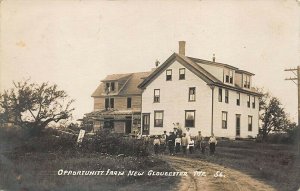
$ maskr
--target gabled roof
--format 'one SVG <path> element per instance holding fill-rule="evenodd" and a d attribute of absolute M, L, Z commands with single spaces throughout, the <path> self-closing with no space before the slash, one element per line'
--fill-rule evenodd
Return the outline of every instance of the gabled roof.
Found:
<path fill-rule="evenodd" d="M 139 72 L 137 73 L 121 74 L 117 74 L 109 75 L 101 82 L 112 81 L 117 81 L 126 80 L 122 87 L 119 87 L 119 91 L 117 94 L 113 94 L 118 96 L 135 95 L 140 95 L 142 94 L 142 90 L 138 88 L 138 84 L 139 84 L 148 76 L 150 72 Z M 100 84 L 90 97 L 100 97 L 104 95 L 102 95 L 105 91 L 105 83 L 100 83 Z"/>
<path fill-rule="evenodd" d="M 139 88 L 144 88 L 151 82 L 161 73 L 176 60 L 177 61 L 183 65 L 203 80 L 208 83 L 221 82 L 220 80 L 219 80 L 207 71 L 204 68 L 197 64 L 187 57 L 180 55 L 176 53 L 173 53 L 166 61 L 157 68 L 139 85 Z"/>
<path fill-rule="evenodd" d="M 147 86 L 149 84 L 176 60 L 200 78 L 208 84 L 206 85 L 212 85 L 226 88 L 236 90 L 242 92 L 260 96 L 260 94 L 253 90 L 247 90 L 240 87 L 232 86 L 225 84 L 219 80 L 209 72 L 202 67 L 197 63 L 212 64 L 213 64 L 229 68 L 236 70 L 238 70 L 238 68 L 225 64 L 212 62 L 205 60 L 194 58 L 188 57 L 175 53 L 173 53 L 168 59 L 155 70 L 141 83 L 140 83 L 138 87 L 144 90 Z"/>

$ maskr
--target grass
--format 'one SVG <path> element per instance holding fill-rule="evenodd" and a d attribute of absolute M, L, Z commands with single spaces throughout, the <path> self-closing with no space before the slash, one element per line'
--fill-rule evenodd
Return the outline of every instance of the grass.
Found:
<path fill-rule="evenodd" d="M 81 190 L 144 190 L 170 190 L 171 186 L 178 180 L 178 177 L 132 176 L 127 176 L 128 170 L 134 170 L 147 173 L 149 170 L 164 171 L 174 171 L 167 163 L 151 155 L 147 156 L 111 155 L 110 154 L 93 151 L 74 149 L 71 147 L 57 150 L 52 148 L 62 148 L 50 145 L 56 145 L 61 142 L 51 142 L 53 138 L 42 137 L 38 139 L 22 140 L 13 136 L 4 136 L 3 131 L 0 135 L 0 190 L 9 191 L 7 190 L 36 191 L 50 191 L 70 190 L 74 191 Z M 106 171 L 109 169 L 116 171 L 125 171 L 125 176 L 108 176 L 104 175 L 100 176 L 58 176 L 59 169 L 78 171 Z M 46 145 L 49 144 L 49 150 Z"/>
<path fill-rule="evenodd" d="M 258 143 L 251 141 L 219 141 L 217 146 L 215 155 L 213 156 L 198 154 L 189 157 L 201 158 L 200 159 L 215 163 L 235 169 L 247 174 L 253 177 L 264 181 L 271 185 L 278 190 L 290 191 L 294 191 L 299 189 L 300 185 L 300 160 L 299 155 L 296 154 L 296 148 L 292 145 L 276 144 Z"/>
<path fill-rule="evenodd" d="M 140 158 L 136 157 L 120 157 L 103 154 L 92 154 L 84 155 L 78 154 L 77 156 L 69 157 L 61 153 L 26 153 L 23 155 L 10 154 L 3 160 L 3 154 L 1 160 L 0 189 L 9 190 L 37 190 L 41 191 L 45 190 L 118 190 L 126 187 L 130 190 L 141 190 L 137 188 L 145 187 L 142 190 L 162 190 L 160 189 L 168 190 L 171 184 L 175 182 L 177 178 L 167 177 L 151 177 L 151 178 L 144 176 L 138 177 L 130 176 L 126 176 L 126 172 L 129 170 L 148 171 L 149 169 L 165 171 L 171 171 L 170 167 L 164 162 L 152 157 L 144 157 Z M 71 170 L 83 170 L 87 171 L 102 170 L 106 172 L 109 169 L 117 171 L 125 171 L 125 176 L 58 176 L 58 169 Z M 160 181 L 160 185 L 156 184 L 155 181 Z"/>

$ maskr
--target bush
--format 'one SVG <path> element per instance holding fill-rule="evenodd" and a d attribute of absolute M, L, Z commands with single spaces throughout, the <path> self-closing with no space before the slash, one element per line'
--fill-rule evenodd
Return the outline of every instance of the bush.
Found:
<path fill-rule="evenodd" d="M 276 133 L 274 134 L 269 134 L 266 139 L 267 142 L 276 144 L 281 143 L 287 143 L 289 138 L 287 133 Z"/>
<path fill-rule="evenodd" d="M 87 150 L 88 151 L 92 151 L 111 154 L 114 155 L 122 154 L 132 156 L 146 156 L 149 154 L 148 151 L 147 146 L 145 145 L 143 140 L 125 137 L 121 134 L 110 133 L 110 132 L 106 130 L 102 130 L 98 132 L 97 133 L 97 134 L 91 137 L 85 137 L 85 138 L 82 144 L 83 149 Z"/>
<path fill-rule="evenodd" d="M 9 142 L 16 143 L 18 140 L 17 148 L 17 152 L 23 153 L 30 152 L 67 152 L 71 154 L 78 153 L 87 153 L 96 152 L 105 153 L 113 155 L 117 155 L 122 154 L 128 156 L 148 156 L 149 154 L 148 149 L 146 145 L 143 140 L 134 139 L 127 137 L 127 138 L 120 134 L 110 133 L 109 131 L 103 130 L 99 131 L 96 135 L 90 135 L 86 134 L 81 145 L 77 144 L 77 135 L 69 133 L 64 133 L 61 131 L 49 128 L 44 130 L 39 136 L 30 136 L 30 132 L 23 129 L 17 128 L 10 128 L 8 129 L 0 128 L 0 139 Z"/>
<path fill-rule="evenodd" d="M 300 138 L 298 138 L 300 131 L 299 133 L 299 129 L 298 127 L 296 128 L 288 129 L 287 132 L 289 138 L 288 141 L 290 143 L 296 143 L 296 141 Z"/>

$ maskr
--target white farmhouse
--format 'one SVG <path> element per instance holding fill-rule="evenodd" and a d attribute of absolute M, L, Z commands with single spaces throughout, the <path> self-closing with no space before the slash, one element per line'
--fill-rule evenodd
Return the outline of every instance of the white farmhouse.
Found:
<path fill-rule="evenodd" d="M 217 137 L 240 138 L 256 137 L 259 129 L 258 125 L 259 117 L 259 104 L 258 97 L 262 96 L 252 88 L 252 77 L 254 74 L 226 64 L 215 62 L 214 58 L 210 61 L 185 56 L 185 41 L 179 41 L 179 54 L 175 53 L 170 56 L 167 60 L 153 71 L 138 87 L 143 89 L 142 98 L 142 133 L 152 135 L 161 134 L 165 131 L 173 131 L 174 124 L 181 127 L 184 132 L 188 127 L 192 136 L 196 136 L 199 130 L 205 136 L 210 136 L 213 132 Z"/>

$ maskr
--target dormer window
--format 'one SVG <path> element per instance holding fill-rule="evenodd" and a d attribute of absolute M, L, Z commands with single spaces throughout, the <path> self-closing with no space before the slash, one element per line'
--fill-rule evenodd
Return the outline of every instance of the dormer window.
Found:
<path fill-rule="evenodd" d="M 169 69 L 167 70 L 166 71 L 166 81 L 171 81 L 172 79 L 172 71 L 173 70 Z"/>
<path fill-rule="evenodd" d="M 111 82 L 111 91 L 115 91 L 115 82 Z"/>
<path fill-rule="evenodd" d="M 106 82 L 105 88 L 106 86 L 105 90 L 107 94 L 108 93 L 115 91 L 115 86 L 116 88 L 115 83 L 116 82 Z"/>
<path fill-rule="evenodd" d="M 233 84 L 233 71 L 231 70 L 225 70 L 225 83 L 228 83 Z"/>
<path fill-rule="evenodd" d="M 246 75 L 244 75 L 243 83 L 244 81 L 243 86 L 244 88 L 248 88 L 249 90 L 250 86 L 250 76 Z"/>
<path fill-rule="evenodd" d="M 229 83 L 232 84 L 233 84 L 233 71 L 231 69 L 229 72 Z"/>
<path fill-rule="evenodd" d="M 108 94 L 111 90 L 110 87 L 110 83 L 108 82 L 107 81 L 105 90 Z"/>

